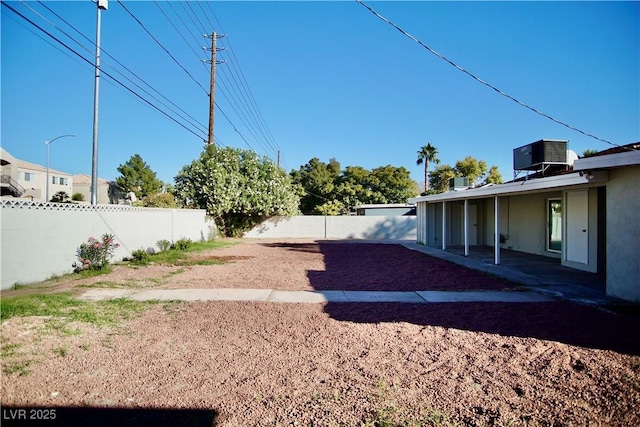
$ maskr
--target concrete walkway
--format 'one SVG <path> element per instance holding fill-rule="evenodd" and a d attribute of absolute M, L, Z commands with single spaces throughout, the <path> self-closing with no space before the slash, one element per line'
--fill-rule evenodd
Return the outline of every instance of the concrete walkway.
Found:
<path fill-rule="evenodd" d="M 606 295 L 604 290 L 598 290 L 577 283 L 573 276 L 585 273 L 557 265 L 553 268 L 537 265 L 534 273 L 525 272 L 523 268 L 492 264 L 473 258 L 411 242 L 397 242 L 407 248 L 472 269 L 490 274 L 521 285 L 524 289 L 556 299 L 571 301 L 592 306 L 604 306 L 626 304 L 626 302 Z"/>
<path fill-rule="evenodd" d="M 552 299 L 534 292 L 512 291 L 412 291 L 408 292 L 386 291 L 283 291 L 267 289 L 192 289 L 148 290 L 138 291 L 122 289 L 91 289 L 81 294 L 80 299 L 92 301 L 121 298 L 127 298 L 138 301 L 238 301 L 292 303 L 334 303 L 357 302 L 375 303 L 384 302 L 409 303 L 487 302 L 533 303 L 554 301 Z"/>
<path fill-rule="evenodd" d="M 446 302 L 540 302 L 566 300 L 588 305 L 602 307 L 624 304 L 622 300 L 607 296 L 603 291 L 576 284 L 573 279 L 574 271 L 570 269 L 546 269 L 537 265 L 533 274 L 513 266 L 497 265 L 462 255 L 418 244 L 411 240 L 328 240 L 327 243 L 362 243 L 395 244 L 472 269 L 480 271 L 505 279 L 522 286 L 520 291 L 416 291 L 406 292 L 384 291 L 283 291 L 268 289 L 186 289 L 162 290 L 91 289 L 82 294 L 81 298 L 87 300 L 100 300 L 118 298 L 129 298 L 141 301 L 149 300 L 214 301 L 254 301 L 292 303 L 365 302 L 441 303 Z"/>

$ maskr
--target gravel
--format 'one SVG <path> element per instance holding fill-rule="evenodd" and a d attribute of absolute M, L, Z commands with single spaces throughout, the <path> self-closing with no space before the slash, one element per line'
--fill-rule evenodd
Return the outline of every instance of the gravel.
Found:
<path fill-rule="evenodd" d="M 60 426 L 85 423 L 132 425 L 202 425 L 235 426 L 290 425 L 340 425 L 581 426 L 585 425 L 640 426 L 640 320 L 566 302 L 534 303 L 445 303 L 439 304 L 353 303 L 297 304 L 241 302 L 185 302 L 157 305 L 118 326 L 97 328 L 89 324 L 68 325 L 81 331 L 74 335 L 50 331 L 44 318 L 12 318 L 2 323 L 3 369 L 1 396 L 2 409 L 55 408 Z M 321 243 L 313 242 L 267 243 L 250 241 L 197 256 L 237 257 L 222 265 L 182 267 L 153 266 L 136 269 L 120 266 L 109 276 L 54 284 L 54 290 L 72 289 L 98 282 L 150 288 L 257 288 L 291 290 L 490 290 L 514 288 L 513 284 L 394 245 Z M 7 372 L 17 361 L 32 361 L 23 371 Z"/>

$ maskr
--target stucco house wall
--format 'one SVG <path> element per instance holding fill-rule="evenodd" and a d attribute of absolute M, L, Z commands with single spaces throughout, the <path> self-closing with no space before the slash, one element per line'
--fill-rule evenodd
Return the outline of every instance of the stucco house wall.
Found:
<path fill-rule="evenodd" d="M 520 251 L 557 258 L 560 258 L 560 254 L 547 251 L 547 204 L 549 199 L 562 199 L 562 192 L 551 192 L 549 193 L 539 193 L 528 195 L 508 197 L 504 204 L 508 213 L 508 221 L 507 228 L 504 233 L 508 236 L 505 247 Z"/>
<path fill-rule="evenodd" d="M 631 301 L 640 302 L 640 221 L 638 217 L 640 210 L 639 184 L 640 180 L 640 166 L 611 169 L 606 192 L 606 210 L 607 222 L 606 226 L 607 240 L 606 248 L 607 258 L 607 278 L 606 285 L 608 294 Z"/>

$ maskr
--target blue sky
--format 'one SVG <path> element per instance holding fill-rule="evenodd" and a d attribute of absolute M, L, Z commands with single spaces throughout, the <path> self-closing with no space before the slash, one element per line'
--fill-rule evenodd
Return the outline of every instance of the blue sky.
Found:
<path fill-rule="evenodd" d="M 228 36 L 217 44 L 228 49 L 217 55 L 228 62 L 218 65 L 216 101 L 229 120 L 216 110 L 216 139 L 221 145 L 252 149 L 275 160 L 280 149 L 285 170 L 297 169 L 314 156 L 326 161 L 334 157 L 344 166 L 378 167 L 389 164 L 409 168 L 415 181 L 422 182 L 423 168 L 416 165 L 416 151 L 429 141 L 438 148 L 441 162 L 451 164 L 468 155 L 499 166 L 504 178 L 512 178 L 512 149 L 543 138 L 569 140 L 569 148 L 579 153 L 586 149 L 605 149 L 611 147 L 535 114 L 470 78 L 388 25 L 355 1 L 323 2 L 177 2 L 127 1 L 123 3 L 162 44 L 193 79 L 164 52 L 116 0 L 109 0 L 109 10 L 102 13 L 102 68 L 185 124 L 181 118 L 145 94 L 116 71 L 132 76 L 106 54 L 110 54 L 188 115 L 190 132 L 145 104 L 103 74 L 100 85 L 99 177 L 116 179 L 118 166 L 138 152 L 164 182 L 171 182 L 181 168 L 200 155 L 208 121 L 208 67 L 199 62 L 209 55 L 200 48 L 209 42 L 200 35 L 213 29 Z M 430 47 L 501 90 L 555 118 L 617 145 L 640 141 L 640 2 L 377 2 L 367 4 Z M 73 132 L 78 137 L 56 140 L 51 146 L 51 168 L 74 173 L 91 173 L 94 69 L 2 5 L 1 146 L 20 159 L 46 165 L 45 140 Z M 95 41 L 96 6 L 89 1 L 43 3 L 75 28 L 69 27 L 37 1 L 6 3 L 92 61 L 94 46 L 75 31 Z M 80 46 L 61 33 L 60 29 L 79 40 Z M 174 29 L 162 12 L 179 28 Z"/>

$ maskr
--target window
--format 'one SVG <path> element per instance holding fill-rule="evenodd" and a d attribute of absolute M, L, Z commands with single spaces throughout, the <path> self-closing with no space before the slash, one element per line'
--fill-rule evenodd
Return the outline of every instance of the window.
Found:
<path fill-rule="evenodd" d="M 57 184 L 58 182 L 58 177 L 54 176 L 52 178 L 52 184 Z"/>
<path fill-rule="evenodd" d="M 549 199 L 547 202 L 547 215 L 548 225 L 547 246 L 547 250 L 551 252 L 560 252 L 562 247 L 562 204 L 560 199 Z"/>
<path fill-rule="evenodd" d="M 68 178 L 66 178 L 60 177 L 60 185 L 68 185 Z"/>
<path fill-rule="evenodd" d="M 35 177 L 35 174 L 33 173 L 25 172 L 24 175 L 24 180 L 27 181 L 34 181 Z"/>

